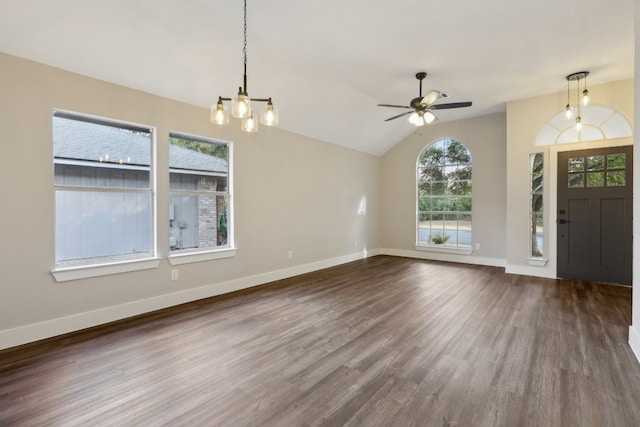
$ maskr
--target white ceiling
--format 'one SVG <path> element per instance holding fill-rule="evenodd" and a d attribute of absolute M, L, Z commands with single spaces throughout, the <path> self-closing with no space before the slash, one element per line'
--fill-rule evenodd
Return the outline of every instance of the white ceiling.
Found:
<path fill-rule="evenodd" d="M 436 112 L 441 122 L 505 111 L 506 101 L 566 90 L 565 74 L 583 70 L 590 70 L 589 86 L 633 77 L 633 0 L 391 0 L 248 0 L 248 95 L 255 97 L 272 97 L 281 114 L 279 128 L 380 156 L 416 129 L 404 118 L 384 123 L 384 119 L 402 111 L 375 106 L 379 103 L 406 104 L 419 93 L 415 72 L 428 71 L 422 93 L 436 88 L 451 95 L 447 102 L 472 101 L 473 107 Z M 191 104 L 209 107 L 220 96 L 233 96 L 242 84 L 242 0 L 0 0 L 0 51 Z"/>

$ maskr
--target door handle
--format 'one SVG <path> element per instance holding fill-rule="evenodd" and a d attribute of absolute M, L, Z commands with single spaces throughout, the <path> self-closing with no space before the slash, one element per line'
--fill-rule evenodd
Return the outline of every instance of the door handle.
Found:
<path fill-rule="evenodd" d="M 559 219 L 556 221 L 560 224 L 564 224 L 570 222 L 567 220 L 563 219 Z"/>

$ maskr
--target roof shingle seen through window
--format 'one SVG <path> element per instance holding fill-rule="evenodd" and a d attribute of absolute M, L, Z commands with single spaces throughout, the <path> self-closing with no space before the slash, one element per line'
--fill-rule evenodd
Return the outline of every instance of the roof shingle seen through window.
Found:
<path fill-rule="evenodd" d="M 94 162 L 107 161 L 104 157 L 108 155 L 108 162 L 116 164 L 121 159 L 128 165 L 150 166 L 151 135 L 99 124 L 53 116 L 54 158 L 58 159 L 77 160 Z M 228 167 L 226 160 L 178 146 L 170 144 L 169 149 L 170 168 L 175 169 L 216 173 L 227 173 Z"/>

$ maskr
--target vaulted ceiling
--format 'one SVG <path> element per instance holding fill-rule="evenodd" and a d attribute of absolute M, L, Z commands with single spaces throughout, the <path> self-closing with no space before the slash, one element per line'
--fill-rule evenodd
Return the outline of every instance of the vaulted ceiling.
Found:
<path fill-rule="evenodd" d="M 505 111 L 505 102 L 565 90 L 565 75 L 579 70 L 590 70 L 589 86 L 633 77 L 634 0 L 533 0 L 529 1 L 501 0 L 476 1 L 466 0 L 248 0 L 248 93 L 254 97 L 272 97 L 281 114 L 279 128 L 380 156 L 416 129 L 404 118 L 388 122 L 383 120 L 402 111 L 375 106 L 379 103 L 406 104 L 419 93 L 415 72 L 427 71 L 423 90 L 436 89 L 450 94 L 447 102 L 473 101 L 471 108 L 436 112 L 441 122 Z M 220 96 L 233 96 L 242 82 L 243 0 L 2 0 L 0 18 L 0 51 L 125 86 L 208 108 Z"/>

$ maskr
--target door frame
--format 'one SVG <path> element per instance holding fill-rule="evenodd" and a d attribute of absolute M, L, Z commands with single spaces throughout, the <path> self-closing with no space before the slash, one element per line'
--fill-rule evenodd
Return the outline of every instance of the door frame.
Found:
<path fill-rule="evenodd" d="M 604 140 L 579 143 L 559 144 L 549 146 L 548 161 L 545 161 L 545 168 L 544 172 L 549 178 L 547 196 L 544 200 L 547 206 L 544 210 L 544 216 L 548 219 L 544 234 L 545 242 L 545 257 L 548 261 L 548 266 L 552 277 L 557 278 L 557 215 L 558 155 L 559 152 L 605 148 L 633 145 L 633 137 L 624 137 L 626 138 L 608 139 Z M 634 173 L 640 173 L 640 171 L 634 171 Z M 632 219 L 635 223 L 636 218 Z"/>

